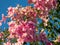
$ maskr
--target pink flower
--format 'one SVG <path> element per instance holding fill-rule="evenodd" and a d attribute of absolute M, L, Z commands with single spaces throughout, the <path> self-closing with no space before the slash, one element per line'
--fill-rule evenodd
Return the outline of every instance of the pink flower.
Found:
<path fill-rule="evenodd" d="M 35 23 L 31 21 L 21 21 L 19 25 L 16 25 L 16 24 L 14 25 L 14 23 L 11 23 L 9 29 L 10 34 L 13 34 L 14 32 L 15 36 L 17 35 L 20 38 L 24 40 L 24 42 L 30 42 L 35 40 L 35 29 L 36 27 L 35 27 Z M 12 25 L 11 24 L 12 24 Z M 16 26 L 15 26 L 16 25 Z"/>
<path fill-rule="evenodd" d="M 0 21 L 0 27 L 2 24 L 1 19 Z"/>
<path fill-rule="evenodd" d="M 20 38 L 18 39 L 17 40 L 19 45 L 23 45 L 24 41 L 24 39 Z"/>
<path fill-rule="evenodd" d="M 37 1 L 35 0 L 28 0 L 28 3 L 35 3 Z"/>
<path fill-rule="evenodd" d="M 28 0 L 28 3 L 32 3 L 32 0 Z"/>
<path fill-rule="evenodd" d="M 46 45 L 54 45 L 52 43 L 48 41 L 47 43 L 46 41 Z"/>
<path fill-rule="evenodd" d="M 47 41 L 47 38 L 45 33 L 44 32 L 40 32 L 40 34 L 38 38 L 38 40 L 45 42 Z"/>
<path fill-rule="evenodd" d="M 16 23 L 14 22 L 16 21 L 12 21 L 7 24 L 11 27 L 14 27 Z"/>
<path fill-rule="evenodd" d="M 9 16 L 13 16 L 15 12 L 15 8 L 13 7 L 9 7 L 8 10 L 8 14 Z"/>
<path fill-rule="evenodd" d="M 5 18 L 4 14 L 2 14 L 2 18 L 1 22 L 5 22 L 6 20 L 6 16 Z"/>
<path fill-rule="evenodd" d="M 17 34 L 13 33 L 9 33 L 11 34 L 6 38 L 11 39 L 17 37 L 15 35 Z"/>
<path fill-rule="evenodd" d="M 3 33 L 0 32 L 0 38 L 4 37 L 3 36 Z"/>
<path fill-rule="evenodd" d="M 11 43 L 9 42 L 7 42 L 6 45 L 11 45 Z"/>
<path fill-rule="evenodd" d="M 15 32 L 16 34 L 15 30 L 16 32 L 17 25 L 15 21 L 12 21 L 8 23 L 9 27 L 9 30 L 7 31 L 9 31 L 11 35 L 16 35 Z"/>

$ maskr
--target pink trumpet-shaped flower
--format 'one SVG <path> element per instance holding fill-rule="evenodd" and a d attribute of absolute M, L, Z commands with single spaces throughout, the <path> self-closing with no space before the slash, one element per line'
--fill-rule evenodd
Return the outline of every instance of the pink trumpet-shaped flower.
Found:
<path fill-rule="evenodd" d="M 3 33 L 0 32 L 0 38 L 4 37 L 3 36 Z"/>
<path fill-rule="evenodd" d="M 11 43 L 9 41 L 5 44 L 7 45 L 11 45 Z"/>
<path fill-rule="evenodd" d="M 1 19 L 0 21 L 0 27 L 2 24 Z"/>
<path fill-rule="evenodd" d="M 15 12 L 15 8 L 13 7 L 9 7 L 8 10 L 8 14 L 9 16 L 13 16 Z"/>
<path fill-rule="evenodd" d="M 3 13 L 2 16 L 2 20 L 0 20 L 0 26 L 3 24 L 1 23 L 6 21 L 6 15 L 5 17 Z"/>
<path fill-rule="evenodd" d="M 6 16 L 5 18 L 4 14 L 2 14 L 2 22 L 5 22 L 6 20 Z"/>

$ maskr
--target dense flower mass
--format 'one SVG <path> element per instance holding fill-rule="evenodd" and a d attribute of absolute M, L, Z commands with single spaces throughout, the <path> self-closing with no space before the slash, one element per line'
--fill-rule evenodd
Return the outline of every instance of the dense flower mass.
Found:
<path fill-rule="evenodd" d="M 23 7 L 18 6 L 16 7 L 10 7 L 8 8 L 8 12 L 7 16 L 4 16 L 2 13 L 2 20 L 0 20 L 0 25 L 3 25 L 1 23 L 6 21 L 7 18 L 10 18 L 11 20 L 12 21 L 8 22 L 9 27 L 8 30 L 10 34 L 8 37 L 9 38 L 17 38 L 17 42 L 21 45 L 23 45 L 24 42 L 28 42 L 41 41 L 45 43 L 47 44 L 45 45 L 54 45 L 49 41 L 48 41 L 47 37 L 44 31 L 39 32 L 38 36 L 37 34 L 38 30 L 36 33 L 37 24 L 38 20 L 37 22 L 37 18 L 41 18 L 43 20 L 44 26 L 47 26 L 47 23 L 49 19 L 48 17 L 49 15 L 48 14 L 51 9 L 55 8 L 56 4 L 56 0 L 28 0 L 29 3 L 33 3 L 34 5 L 34 7 L 29 6 Z M 7 42 L 7 45 L 11 44 L 9 43 L 11 42 Z M 2 35 L 3 34 L 0 34 L 0 38 Z M 48 19 L 47 20 L 47 18 L 48 18 Z"/>
<path fill-rule="evenodd" d="M 46 19 L 48 16 L 50 10 L 54 8 L 56 8 L 56 0 L 28 0 L 29 3 L 33 3 L 34 4 L 34 8 L 38 11 L 37 16 L 38 14 L 38 18 L 39 16 L 45 23 L 47 26 L 46 21 L 47 19 Z M 46 20 L 44 20 L 45 18 Z"/>
<path fill-rule="evenodd" d="M 15 37 L 17 35 L 19 39 L 20 39 L 20 38 L 24 40 L 24 42 L 29 42 L 34 41 L 35 37 L 36 30 L 35 32 L 36 27 L 34 22 L 30 21 L 21 21 L 19 25 L 18 26 L 15 22 L 11 21 L 13 22 L 9 22 L 9 31 L 13 36 L 15 33 Z"/>
<path fill-rule="evenodd" d="M 34 8 L 40 11 L 39 14 L 40 17 L 44 15 L 44 16 L 48 15 L 49 10 L 51 10 L 51 9 L 56 7 L 56 0 L 29 0 L 27 1 L 34 4 Z"/>

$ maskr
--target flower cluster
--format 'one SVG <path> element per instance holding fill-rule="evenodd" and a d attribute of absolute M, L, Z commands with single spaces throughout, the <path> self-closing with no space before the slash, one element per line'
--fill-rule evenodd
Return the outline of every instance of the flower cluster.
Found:
<path fill-rule="evenodd" d="M 33 10 L 35 9 L 30 6 L 26 6 L 28 7 L 21 7 L 23 8 L 19 7 L 21 8 L 17 7 L 9 7 L 8 10 L 8 17 L 11 17 L 13 21 L 14 20 L 24 20 L 24 18 L 26 18 L 30 20 L 31 17 L 33 19 L 34 17 L 35 19 L 37 14 L 35 10 Z"/>
<path fill-rule="evenodd" d="M 55 8 L 56 4 L 56 0 L 28 0 L 29 3 L 33 3 L 34 4 L 34 8 L 36 8 L 36 9 L 41 11 L 40 15 L 47 15 L 50 9 Z"/>
<path fill-rule="evenodd" d="M 1 23 L 6 21 L 7 18 L 11 18 L 11 20 L 12 21 L 8 22 L 9 27 L 8 30 L 10 33 L 9 37 L 7 38 L 17 38 L 18 43 L 21 45 L 23 45 L 24 42 L 28 42 L 39 41 L 46 42 L 46 45 L 49 45 L 47 44 L 52 45 L 54 45 L 50 42 L 49 42 L 47 38 L 45 33 L 43 32 L 45 31 L 40 32 L 38 36 L 36 34 L 36 30 L 37 26 L 36 25 L 38 21 L 37 22 L 37 18 L 41 18 L 44 22 L 44 25 L 47 26 L 47 23 L 49 19 L 47 19 L 49 11 L 56 6 L 56 0 L 28 0 L 29 3 L 34 3 L 34 7 L 29 6 L 25 7 L 19 7 L 21 6 L 13 7 L 9 7 L 8 10 L 8 15 L 6 16 L 2 15 L 2 20 L 0 20 L 0 26 L 1 24 Z M 9 44 L 8 42 L 7 44 Z M 1 34 L 0 33 L 0 35 L 1 35 Z"/>
<path fill-rule="evenodd" d="M 46 19 L 48 16 L 49 11 L 54 8 L 56 7 L 56 0 L 28 0 L 29 3 L 33 3 L 34 4 L 34 8 L 38 11 L 38 17 L 40 17 L 46 24 L 46 20 L 48 19 Z M 44 19 L 45 19 L 45 20 L 44 21 Z"/>
<path fill-rule="evenodd" d="M 9 22 L 9 31 L 11 36 L 11 39 L 14 36 L 17 37 L 18 39 L 21 40 L 20 42 L 23 40 L 23 42 L 30 42 L 35 40 L 36 35 L 35 34 L 36 33 L 36 30 L 35 29 L 36 29 L 35 23 L 31 21 L 21 21 L 19 22 L 20 24 L 19 25 L 18 24 L 16 24 L 16 22 L 13 21 Z M 22 40 L 21 39 L 22 39 Z"/>

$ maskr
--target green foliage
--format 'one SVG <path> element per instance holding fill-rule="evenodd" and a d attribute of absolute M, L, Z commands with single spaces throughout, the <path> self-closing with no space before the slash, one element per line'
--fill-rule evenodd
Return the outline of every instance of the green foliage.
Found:
<path fill-rule="evenodd" d="M 2 32 L 4 33 L 4 38 L 7 38 L 9 36 L 9 32 L 8 29 L 6 29 Z"/>
<path fill-rule="evenodd" d="M 18 39 L 14 38 L 12 39 L 11 40 L 12 44 L 13 43 L 17 42 L 17 40 Z"/>

